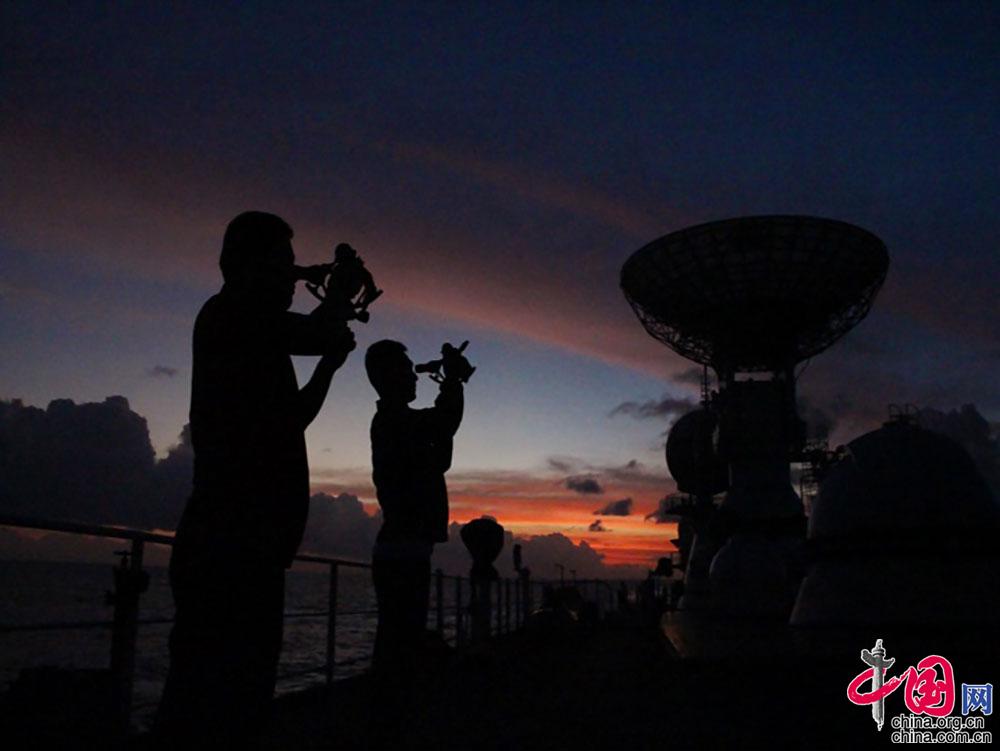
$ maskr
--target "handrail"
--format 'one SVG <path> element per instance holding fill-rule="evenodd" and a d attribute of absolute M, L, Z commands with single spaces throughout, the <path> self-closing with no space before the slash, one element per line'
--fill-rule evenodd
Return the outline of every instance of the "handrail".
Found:
<path fill-rule="evenodd" d="M 152 532 L 126 527 L 93 524 L 71 520 L 46 520 L 0 513 L 0 527 L 11 527 L 78 534 L 88 536 L 146 542 L 160 545 L 171 546 L 175 543 L 175 535 Z M 295 556 L 294 561 L 310 563 L 333 564 L 344 567 L 368 569 L 372 567 L 370 562 L 339 558 L 312 553 L 302 553 Z M 446 574 L 442 577 L 451 580 L 468 578 L 459 576 Z"/>
<path fill-rule="evenodd" d="M 94 524 L 68 520 L 45 520 L 16 515 L 0 514 L 0 526 L 80 534 L 88 536 L 146 542 L 156 544 L 171 546 L 175 543 L 175 535 L 152 532 L 125 527 Z M 357 568 L 371 568 L 371 563 L 308 553 L 294 556 L 296 561 L 338 565 Z"/>
<path fill-rule="evenodd" d="M 147 576 L 143 571 L 144 545 L 149 544 L 171 546 L 175 544 L 175 535 L 130 528 L 66 520 L 52 520 L 0 513 L 0 527 L 11 527 L 131 541 L 131 550 L 116 571 L 116 591 L 112 600 L 115 609 L 114 620 L 109 622 L 87 621 L 40 624 L 0 624 L 0 634 L 29 631 L 110 628 L 112 632 L 111 668 L 116 680 L 123 727 L 127 727 L 132 706 L 131 699 L 138 625 L 171 624 L 172 618 L 139 618 L 139 599 L 145 585 L 138 585 Z M 449 621 L 454 630 L 455 647 L 460 648 L 469 642 L 475 643 L 477 618 L 485 615 L 485 629 L 499 635 L 524 626 L 533 607 L 533 589 L 543 583 L 530 581 L 526 570 L 515 579 L 496 580 L 496 602 L 492 604 L 491 583 L 483 593 L 466 577 L 445 574 L 439 570 L 434 575 L 432 590 L 435 603 L 437 629 L 443 637 L 445 627 L 443 585 L 445 580 L 454 581 L 454 602 L 446 609 L 455 616 Z M 337 611 L 338 571 L 340 567 L 370 569 L 371 563 L 309 553 L 295 555 L 294 561 L 326 565 L 329 571 L 328 610 L 303 611 L 284 613 L 285 618 L 327 618 L 326 665 L 301 671 L 303 675 L 325 671 L 328 683 L 333 680 L 336 653 L 336 620 L 338 616 L 378 614 L 371 610 Z M 463 583 L 469 585 L 468 600 L 464 601 Z M 605 580 L 592 580 L 610 586 Z M 357 659 L 349 659 L 344 664 L 354 663 Z M 490 609 L 494 609 L 494 619 L 490 618 Z"/>
<path fill-rule="evenodd" d="M 157 544 L 172 545 L 174 541 L 174 536 L 123 527 L 93 524 L 69 520 L 44 520 L 16 515 L 0 514 L 0 526 L 4 526 L 80 534 L 90 536 L 149 542 Z"/>

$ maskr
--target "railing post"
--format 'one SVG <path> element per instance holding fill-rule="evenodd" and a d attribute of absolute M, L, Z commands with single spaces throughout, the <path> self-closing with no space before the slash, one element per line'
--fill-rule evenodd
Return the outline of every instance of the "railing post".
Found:
<path fill-rule="evenodd" d="M 514 580 L 514 622 L 515 630 L 520 629 L 522 625 L 521 613 L 522 609 L 521 580 L 520 576 Z"/>
<path fill-rule="evenodd" d="M 502 630 L 502 617 L 503 613 L 502 608 L 502 588 L 503 580 L 499 578 L 496 581 L 496 599 L 495 608 L 496 606 L 495 631 L 496 635 L 500 634 Z"/>
<path fill-rule="evenodd" d="M 504 579 L 504 596 L 505 604 L 504 627 L 506 633 L 510 633 L 511 627 L 511 583 L 509 579 Z"/>
<path fill-rule="evenodd" d="M 443 572 L 439 567 L 435 573 L 436 616 L 436 630 L 440 638 L 444 639 L 444 612 L 443 589 Z"/>
<path fill-rule="evenodd" d="M 493 602 L 492 582 L 489 576 L 470 574 L 470 643 L 477 645 L 487 642 L 492 634 L 493 626 L 492 610 Z"/>
<path fill-rule="evenodd" d="M 328 616 L 326 642 L 326 680 L 328 685 L 333 682 L 334 677 L 336 654 L 336 625 L 338 590 L 338 582 L 339 566 L 335 562 L 330 564 L 329 577 L 328 604 Z"/>
<path fill-rule="evenodd" d="M 127 732 L 130 719 L 134 680 L 136 646 L 138 631 L 138 615 L 140 594 L 148 587 L 148 576 L 143 570 L 144 541 L 140 539 L 133 539 L 129 553 L 122 552 L 121 565 L 115 569 L 115 590 L 110 599 L 114 606 L 110 667 L 115 685 L 119 716 L 122 730 Z"/>
<path fill-rule="evenodd" d="M 462 648 L 464 639 L 463 628 L 462 580 L 461 576 L 457 576 L 455 580 L 456 587 L 455 596 L 455 630 L 456 648 Z"/>
<path fill-rule="evenodd" d="M 529 571 L 526 569 L 522 572 L 523 620 L 527 621 L 533 611 L 533 599 L 532 584 Z"/>

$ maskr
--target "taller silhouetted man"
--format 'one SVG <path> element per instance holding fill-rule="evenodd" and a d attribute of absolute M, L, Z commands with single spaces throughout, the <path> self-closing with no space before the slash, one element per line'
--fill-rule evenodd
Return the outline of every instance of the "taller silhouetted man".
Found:
<path fill-rule="evenodd" d="M 297 279 L 309 277 L 311 270 L 295 267 L 290 225 L 275 215 L 249 211 L 234 218 L 225 231 L 220 261 L 224 283 L 221 291 L 206 302 L 195 321 L 190 425 L 195 458 L 194 489 L 178 528 L 169 571 L 177 615 L 170 639 L 170 668 L 158 719 L 159 731 L 173 744 L 252 743 L 268 714 L 282 639 L 285 569 L 290 566 L 305 529 L 309 502 L 309 479 L 304 431 L 320 410 L 334 374 L 356 344 L 347 326 L 317 314 L 307 316 L 289 312 Z M 321 355 L 310 381 L 300 390 L 290 357 L 294 355 Z"/>

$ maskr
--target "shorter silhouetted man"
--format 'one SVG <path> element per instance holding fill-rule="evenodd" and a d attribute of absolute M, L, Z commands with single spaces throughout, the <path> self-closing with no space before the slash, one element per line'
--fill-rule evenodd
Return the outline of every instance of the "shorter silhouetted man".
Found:
<path fill-rule="evenodd" d="M 289 312 L 297 279 L 309 276 L 310 269 L 294 267 L 291 229 L 279 216 L 249 211 L 235 218 L 226 229 L 220 261 L 224 286 L 203 305 L 194 327 L 190 426 L 195 458 L 193 491 L 178 528 L 169 570 L 177 615 L 170 639 L 170 667 L 157 723 L 159 734 L 170 746 L 237 748 L 253 741 L 268 713 L 282 640 L 285 569 L 291 565 L 306 524 L 309 500 L 309 477 L 304 432 L 324 402 L 333 375 L 356 345 L 344 322 L 318 315 L 306 316 Z M 321 355 L 310 381 L 300 390 L 291 359 L 290 355 Z"/>
<path fill-rule="evenodd" d="M 409 407 L 416 397 L 417 376 L 404 344 L 384 339 L 369 347 L 365 361 L 368 377 L 379 396 L 371 428 L 373 478 L 384 520 L 373 551 L 373 574 L 379 613 L 374 659 L 377 669 L 404 670 L 420 650 L 427 619 L 430 575 L 430 562 L 433 544 L 448 540 L 448 499 L 444 475 L 451 466 L 454 436 L 463 417 L 463 382 L 473 370 L 459 353 L 444 361 L 440 391 L 432 408 L 416 409 Z"/>

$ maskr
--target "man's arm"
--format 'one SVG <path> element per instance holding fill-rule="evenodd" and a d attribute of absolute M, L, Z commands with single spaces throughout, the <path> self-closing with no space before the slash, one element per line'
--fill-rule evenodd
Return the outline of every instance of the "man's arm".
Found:
<path fill-rule="evenodd" d="M 323 354 L 307 384 L 298 393 L 296 416 L 303 431 L 316 417 L 327 395 L 334 373 L 343 365 L 348 355 L 356 346 L 353 334 L 345 327 L 336 341 L 333 349 Z"/>
<path fill-rule="evenodd" d="M 440 390 L 433 407 L 415 411 L 418 416 L 416 431 L 429 452 L 425 455 L 431 463 L 427 468 L 444 473 L 451 467 L 453 451 L 453 439 L 462 419 L 464 407 L 463 383 L 456 379 L 447 379 L 440 385 Z"/>
<path fill-rule="evenodd" d="M 446 343 L 442 348 L 443 362 L 443 379 L 440 383 L 440 390 L 433 408 L 423 411 L 424 431 L 429 432 L 434 442 L 447 447 L 448 459 L 446 464 L 450 465 L 451 440 L 457 431 L 463 417 L 464 407 L 464 384 L 475 370 L 462 353 L 469 342 L 465 342 L 458 349 Z"/>
<path fill-rule="evenodd" d="M 282 350 L 292 355 L 325 355 L 335 348 L 346 327 L 343 322 L 332 322 L 320 316 L 288 312 L 282 313 L 278 321 L 276 334 L 279 338 Z"/>
<path fill-rule="evenodd" d="M 461 381 L 453 378 L 447 378 L 441 383 L 439 393 L 435 400 L 435 405 L 432 411 L 434 415 L 433 420 L 436 431 L 441 438 L 450 438 L 454 436 L 458 429 L 462 420 L 464 411 L 464 389 Z"/>

